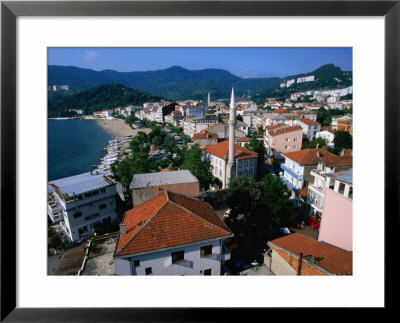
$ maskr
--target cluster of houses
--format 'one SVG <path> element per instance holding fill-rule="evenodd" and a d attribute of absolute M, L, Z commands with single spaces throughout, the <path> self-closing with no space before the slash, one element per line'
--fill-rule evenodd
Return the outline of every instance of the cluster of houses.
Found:
<path fill-rule="evenodd" d="M 310 212 L 307 218 L 319 232 L 316 240 L 295 233 L 268 242 L 269 251 L 264 254 L 264 263 L 274 275 L 352 275 L 352 203 L 353 193 L 352 170 L 352 150 L 343 150 L 339 156 L 329 153 L 326 146 L 312 149 L 302 149 L 303 140 L 311 141 L 322 136 L 332 147 L 335 130 L 347 131 L 352 134 L 352 115 L 335 118 L 330 127 L 322 127 L 317 121 L 317 114 L 314 110 L 296 110 L 280 107 L 271 111 L 260 110 L 250 101 L 236 102 L 233 88 L 230 107 L 217 107 L 217 114 L 208 114 L 210 106 L 199 106 L 195 101 L 146 103 L 141 107 L 119 108 L 118 114 L 135 114 L 138 118 L 164 122 L 182 128 L 185 134 L 202 147 L 204 160 L 210 161 L 213 176 L 220 180 L 223 189 L 229 188 L 230 181 L 239 176 L 256 177 L 258 154 L 245 147 L 253 130 L 262 126 L 265 132 L 256 138 L 262 141 L 267 151 L 266 157 L 274 164 L 280 165 L 280 178 L 287 186 L 295 203 L 309 205 Z M 121 217 L 116 213 L 118 195 L 117 184 L 111 173 L 100 171 L 92 172 L 53 181 L 48 183 L 48 215 L 53 223 L 59 222 L 70 242 L 81 242 L 102 234 L 102 229 L 115 225 L 119 226 L 110 266 L 116 275 L 220 275 L 226 272 L 225 262 L 230 259 L 229 242 L 234 235 L 208 203 L 203 202 L 200 196 L 199 182 L 190 171 L 172 171 L 134 175 L 130 187 L 134 207 Z M 102 117 L 108 118 L 109 114 L 103 112 Z M 243 121 L 236 119 L 240 113 Z"/>

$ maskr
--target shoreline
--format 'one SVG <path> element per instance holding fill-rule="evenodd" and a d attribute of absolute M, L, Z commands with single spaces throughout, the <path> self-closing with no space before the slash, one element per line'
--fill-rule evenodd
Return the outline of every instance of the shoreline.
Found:
<path fill-rule="evenodd" d="M 112 135 L 114 139 L 118 139 L 122 137 L 131 136 L 136 136 L 139 131 L 142 131 L 147 133 L 151 131 L 149 128 L 137 129 L 133 129 L 128 126 L 123 119 L 95 119 L 99 125 L 100 126 L 110 134 Z"/>

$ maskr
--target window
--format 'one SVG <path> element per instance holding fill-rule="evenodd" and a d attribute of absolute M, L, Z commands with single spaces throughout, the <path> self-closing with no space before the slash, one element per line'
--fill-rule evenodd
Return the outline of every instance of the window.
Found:
<path fill-rule="evenodd" d="M 152 273 L 152 267 L 149 267 L 145 269 L 145 274 L 147 275 L 151 275 Z"/>
<path fill-rule="evenodd" d="M 339 192 L 340 194 L 344 194 L 345 184 L 344 183 L 340 183 L 339 186 Z"/>
<path fill-rule="evenodd" d="M 85 198 L 88 198 L 92 196 L 92 193 L 90 192 L 86 193 L 84 195 Z"/>
<path fill-rule="evenodd" d="M 244 165 L 245 167 L 248 166 L 248 161 L 246 160 Z"/>
<path fill-rule="evenodd" d="M 93 219 L 100 215 L 101 214 L 97 213 L 95 214 L 90 215 L 86 217 L 85 216 L 85 220 L 88 220 Z"/>
<path fill-rule="evenodd" d="M 82 216 L 82 212 L 77 212 L 72 216 L 75 218 L 81 217 Z"/>
<path fill-rule="evenodd" d="M 297 138 L 294 138 L 293 141 L 296 142 L 297 142 Z"/>
<path fill-rule="evenodd" d="M 213 274 L 212 273 L 212 269 L 207 269 L 203 271 L 204 276 L 209 275 Z"/>
<path fill-rule="evenodd" d="M 100 204 L 99 209 L 105 209 L 107 207 L 106 203 L 101 205 Z"/>
<path fill-rule="evenodd" d="M 241 176 L 242 174 L 241 170 L 240 172 L 239 170 L 238 175 Z"/>
<path fill-rule="evenodd" d="M 250 162 L 250 166 L 254 165 L 253 164 L 253 160 L 251 158 Z"/>
<path fill-rule="evenodd" d="M 77 196 L 78 200 L 82 200 L 83 198 L 83 196 L 81 195 L 79 195 Z"/>
<path fill-rule="evenodd" d="M 239 161 L 239 168 L 242 168 L 242 162 Z"/>
<path fill-rule="evenodd" d="M 286 138 L 286 142 L 289 142 L 290 140 L 290 138 Z"/>
<path fill-rule="evenodd" d="M 331 178 L 330 180 L 329 187 L 330 189 L 334 190 L 335 182 L 335 180 Z"/>
<path fill-rule="evenodd" d="M 208 246 L 201 247 L 200 250 L 200 256 L 202 257 L 206 257 L 212 255 L 212 245 L 206 245 Z"/>
<path fill-rule="evenodd" d="M 289 145 L 285 145 L 285 149 L 289 149 L 291 147 Z"/>
<path fill-rule="evenodd" d="M 94 196 L 99 194 L 99 192 L 100 191 L 96 190 L 92 192 L 93 197 Z"/>
<path fill-rule="evenodd" d="M 252 176 L 252 170 L 250 168 L 249 172 L 249 176 Z"/>
<path fill-rule="evenodd" d="M 134 267 L 139 267 L 140 265 L 140 260 L 135 260 L 134 263 Z"/>
<path fill-rule="evenodd" d="M 100 191 L 102 192 L 100 193 L 106 193 L 106 189 L 104 188 L 103 187 Z"/>
<path fill-rule="evenodd" d="M 85 226 L 80 228 L 79 228 L 78 232 L 80 237 L 84 236 L 84 235 L 88 234 L 88 231 L 87 226 Z"/>
<path fill-rule="evenodd" d="M 247 170 L 244 171 L 244 176 L 247 176 Z"/>
<path fill-rule="evenodd" d="M 348 198 L 349 197 L 351 200 L 353 196 L 353 187 L 351 186 L 349 190 Z"/>
<path fill-rule="evenodd" d="M 173 264 L 184 260 L 184 251 L 177 251 L 179 252 L 175 252 L 171 253 L 172 261 Z"/>
<path fill-rule="evenodd" d="M 293 145 L 293 149 L 296 149 L 296 145 Z"/>

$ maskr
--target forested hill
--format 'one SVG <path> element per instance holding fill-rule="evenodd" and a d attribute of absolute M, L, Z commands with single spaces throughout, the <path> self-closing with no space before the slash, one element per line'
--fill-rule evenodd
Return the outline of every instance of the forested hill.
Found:
<path fill-rule="evenodd" d="M 218 69 L 188 70 L 179 66 L 175 66 L 162 70 L 139 72 L 119 72 L 111 70 L 97 71 L 69 66 L 60 66 L 50 65 L 48 68 L 48 85 L 51 86 L 55 84 L 61 85 L 65 84 L 70 86 L 71 90 L 77 91 L 108 83 L 118 83 L 142 91 L 174 101 L 189 99 L 198 99 L 206 101 L 208 92 L 210 92 L 212 100 L 215 100 L 230 97 L 231 88 L 235 87 L 235 94 L 239 97 L 247 97 L 249 89 L 251 95 L 263 90 L 279 87 L 280 78 L 242 78 L 234 75 L 226 70 Z"/>
<path fill-rule="evenodd" d="M 67 96 L 54 100 L 49 100 L 48 105 L 48 117 L 58 117 L 72 115 L 68 111 L 71 109 L 84 109 L 86 114 L 90 114 L 92 112 L 107 109 L 113 109 L 121 106 L 123 107 L 131 105 L 143 105 L 144 102 L 156 102 L 161 100 L 161 98 L 136 90 L 132 89 L 120 84 L 107 84 L 99 86 Z"/>

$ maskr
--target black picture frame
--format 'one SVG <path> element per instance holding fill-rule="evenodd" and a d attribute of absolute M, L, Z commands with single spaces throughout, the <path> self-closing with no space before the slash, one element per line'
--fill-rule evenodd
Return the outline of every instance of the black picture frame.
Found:
<path fill-rule="evenodd" d="M 385 205 L 381 207 L 385 214 L 385 309 L 393 308 L 389 296 L 389 288 L 398 285 L 398 273 L 389 272 L 394 269 L 391 260 L 397 261 L 397 243 L 393 244 L 391 239 L 398 236 L 399 230 L 399 132 L 398 128 L 400 100 L 400 0 L 388 1 L 265 1 L 86 1 L 57 2 L 53 1 L 36 2 L 32 1 L 2 1 L 1 6 L 1 286 L 1 321 L 8 322 L 77 322 L 96 321 L 101 322 L 152 321 L 235 321 L 238 313 L 238 309 L 211 309 L 159 308 L 155 310 L 151 308 L 74 308 L 16 308 L 16 188 L 16 128 L 16 19 L 20 16 L 384 16 L 385 24 L 385 169 Z M 257 313 L 252 312 L 251 317 L 257 318 Z"/>

